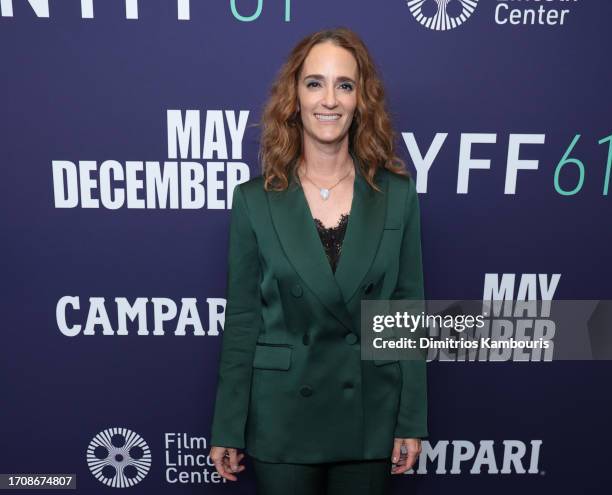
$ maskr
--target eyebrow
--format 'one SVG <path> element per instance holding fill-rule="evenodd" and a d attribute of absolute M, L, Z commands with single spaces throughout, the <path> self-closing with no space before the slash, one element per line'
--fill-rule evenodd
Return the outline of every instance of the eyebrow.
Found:
<path fill-rule="evenodd" d="M 315 79 L 322 80 L 326 78 L 323 75 L 319 74 L 311 74 L 306 76 L 305 76 L 303 80 L 310 79 Z M 350 82 L 354 84 L 356 84 L 354 80 L 348 77 L 344 76 L 340 76 L 336 78 L 336 82 Z"/>

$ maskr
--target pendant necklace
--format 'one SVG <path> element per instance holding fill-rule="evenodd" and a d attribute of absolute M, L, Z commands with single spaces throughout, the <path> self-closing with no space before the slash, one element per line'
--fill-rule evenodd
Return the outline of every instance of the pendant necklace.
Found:
<path fill-rule="evenodd" d="M 329 198 L 331 190 L 335 187 L 349 175 L 351 170 L 349 170 L 345 175 L 332 186 L 328 188 L 323 188 L 321 187 L 313 181 L 307 176 L 306 171 L 304 174 L 304 178 L 311 182 L 314 185 L 319 189 L 320 196 L 321 196 L 323 200 L 327 200 Z"/>

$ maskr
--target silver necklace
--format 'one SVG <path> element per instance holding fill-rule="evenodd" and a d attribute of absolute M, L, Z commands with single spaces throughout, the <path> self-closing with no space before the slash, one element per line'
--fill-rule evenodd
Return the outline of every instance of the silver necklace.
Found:
<path fill-rule="evenodd" d="M 320 196 L 321 196 L 323 200 L 327 200 L 329 197 L 332 189 L 335 187 L 342 181 L 350 174 L 351 170 L 349 168 L 349 171 L 340 179 L 332 186 L 327 188 L 321 187 L 308 177 L 306 172 L 304 170 L 304 178 L 311 182 L 314 185 L 319 189 Z"/>

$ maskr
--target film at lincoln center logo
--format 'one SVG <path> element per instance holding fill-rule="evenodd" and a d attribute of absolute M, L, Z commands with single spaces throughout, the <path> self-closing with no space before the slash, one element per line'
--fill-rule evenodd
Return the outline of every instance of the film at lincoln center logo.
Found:
<path fill-rule="evenodd" d="M 147 474 L 151 465 L 151 453 L 148 445 L 140 435 L 126 428 L 109 428 L 99 433 L 92 439 L 87 448 L 87 463 L 92 474 L 101 482 L 110 487 L 121 488 L 130 487 L 140 482 Z"/>
<path fill-rule="evenodd" d="M 459 26 L 465 22 L 473 13 L 478 3 L 478 0 L 407 0 L 407 5 L 412 15 L 420 24 L 429 29 L 440 31 L 450 30 Z"/>

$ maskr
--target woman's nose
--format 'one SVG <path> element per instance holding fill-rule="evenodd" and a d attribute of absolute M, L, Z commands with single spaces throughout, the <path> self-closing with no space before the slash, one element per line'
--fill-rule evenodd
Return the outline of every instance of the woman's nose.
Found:
<path fill-rule="evenodd" d="M 332 85 L 332 87 L 328 87 L 328 88 L 325 95 L 325 104 L 330 107 L 334 107 L 336 104 L 336 96 L 335 89 Z"/>

